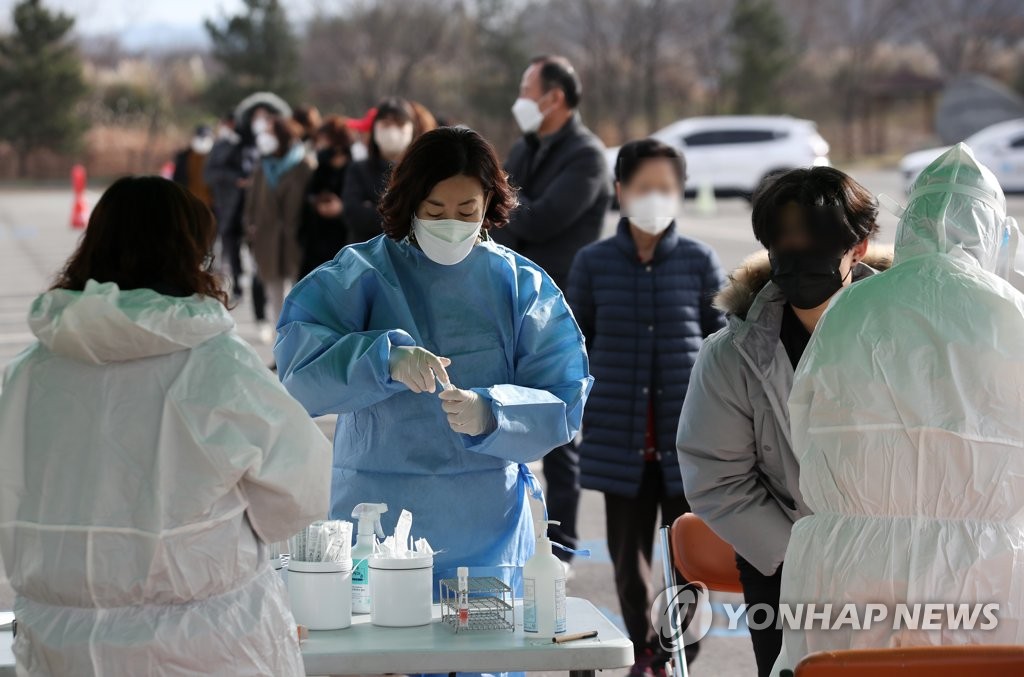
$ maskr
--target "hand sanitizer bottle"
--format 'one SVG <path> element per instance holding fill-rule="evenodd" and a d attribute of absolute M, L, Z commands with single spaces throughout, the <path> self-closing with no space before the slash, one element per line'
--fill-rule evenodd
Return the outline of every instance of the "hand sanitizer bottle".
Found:
<path fill-rule="evenodd" d="M 547 526 L 561 524 L 555 521 L 546 521 L 541 535 L 537 538 L 535 555 L 524 566 L 524 631 L 547 637 L 553 637 L 566 631 L 566 577 L 564 567 L 559 559 L 553 555 L 551 542 L 547 534 Z"/>

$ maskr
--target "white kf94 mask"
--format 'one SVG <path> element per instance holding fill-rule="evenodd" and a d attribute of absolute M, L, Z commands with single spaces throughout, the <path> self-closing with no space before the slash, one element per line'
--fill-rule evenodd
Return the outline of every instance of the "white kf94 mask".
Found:
<path fill-rule="evenodd" d="M 468 222 L 455 219 L 425 220 L 413 217 L 413 232 L 417 243 L 428 258 L 439 264 L 449 266 L 460 263 L 468 256 L 477 242 L 483 221 Z"/>
<path fill-rule="evenodd" d="M 667 229 L 678 214 L 679 208 L 679 198 L 675 195 L 658 192 L 650 192 L 630 201 L 627 207 L 627 215 L 632 224 L 641 230 L 652 235 L 658 235 Z"/>

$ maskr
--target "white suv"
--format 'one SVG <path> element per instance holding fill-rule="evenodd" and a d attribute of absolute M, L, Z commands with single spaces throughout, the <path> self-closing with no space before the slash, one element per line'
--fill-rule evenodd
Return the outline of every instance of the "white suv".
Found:
<path fill-rule="evenodd" d="M 814 122 L 785 116 L 719 116 L 683 119 L 655 132 L 652 137 L 682 151 L 686 160 L 688 177 L 686 188 L 689 194 L 709 184 L 717 195 L 749 197 L 766 175 L 774 171 L 813 166 L 829 166 L 829 145 L 818 132 Z M 607 157 L 613 177 L 619 148 L 607 150 Z"/>
<path fill-rule="evenodd" d="M 995 124 L 979 131 L 964 141 L 971 148 L 979 162 L 990 168 L 996 176 L 1004 191 L 1008 193 L 1024 193 L 1024 117 Z M 907 155 L 900 161 L 900 170 L 904 180 L 906 193 L 910 192 L 917 178 L 924 169 L 951 147 L 947 146 L 918 151 Z"/>

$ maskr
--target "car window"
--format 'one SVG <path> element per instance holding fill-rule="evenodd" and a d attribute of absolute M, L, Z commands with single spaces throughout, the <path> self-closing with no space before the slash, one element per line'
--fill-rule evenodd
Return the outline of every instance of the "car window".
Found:
<path fill-rule="evenodd" d="M 734 130 L 720 130 L 694 133 L 682 138 L 682 144 L 687 147 L 694 147 L 716 145 L 727 145 L 766 142 L 785 137 L 789 134 L 781 131 L 746 129 L 738 129 Z"/>
<path fill-rule="evenodd" d="M 1010 142 L 1010 148 L 1024 148 L 1024 134 L 1014 139 Z"/>

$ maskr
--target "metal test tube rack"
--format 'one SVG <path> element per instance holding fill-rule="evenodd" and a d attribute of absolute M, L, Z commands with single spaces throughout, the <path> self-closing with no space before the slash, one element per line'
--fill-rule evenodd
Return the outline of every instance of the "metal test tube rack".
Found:
<path fill-rule="evenodd" d="M 492 577 L 469 577 L 468 582 L 468 595 L 469 617 L 468 627 L 459 627 L 459 600 L 458 579 L 443 579 L 439 583 L 442 612 L 442 622 L 450 626 L 456 633 L 471 631 L 515 631 L 515 611 L 513 590 L 500 579 Z"/>

